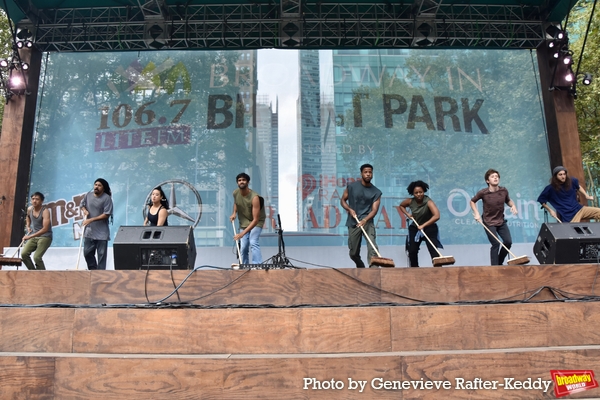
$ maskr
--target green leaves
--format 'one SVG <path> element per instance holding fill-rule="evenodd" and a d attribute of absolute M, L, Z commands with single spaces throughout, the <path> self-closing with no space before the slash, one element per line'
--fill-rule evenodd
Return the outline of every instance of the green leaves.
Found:
<path fill-rule="evenodd" d="M 589 28 L 586 39 L 586 35 L 593 5 L 592 1 L 580 1 L 577 7 L 573 9 L 567 30 L 573 40 L 570 44 L 570 48 L 574 53 L 573 59 L 576 61 L 572 69 L 577 70 L 581 73 L 591 73 L 594 79 L 591 85 L 586 86 L 581 83 L 582 76 L 577 76 L 577 98 L 575 102 L 583 162 L 590 170 L 590 174 L 586 174 L 587 181 L 591 176 L 595 182 L 587 182 L 588 186 L 598 187 L 598 176 L 600 172 L 600 123 L 600 21 L 598 15 L 600 10 L 596 9 Z M 581 63 L 578 63 L 581 56 Z M 598 196 L 598 191 L 594 194 Z M 583 47 L 585 39 L 585 48 Z"/>

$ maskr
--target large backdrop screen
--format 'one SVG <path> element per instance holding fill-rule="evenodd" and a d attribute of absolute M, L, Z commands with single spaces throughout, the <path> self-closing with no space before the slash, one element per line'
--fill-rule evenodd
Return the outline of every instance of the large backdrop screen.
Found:
<path fill-rule="evenodd" d="M 170 225 L 193 225 L 197 246 L 232 246 L 232 194 L 238 172 L 247 172 L 251 177 L 250 187 L 264 196 L 268 219 L 264 232 L 274 234 L 280 216 L 285 231 L 296 232 L 286 239 L 288 246 L 346 246 L 346 215 L 338 202 L 346 185 L 360 177 L 359 166 L 365 162 L 374 165 L 374 184 L 384 192 L 377 222 L 379 245 L 404 245 L 406 224 L 397 207 L 408 194 L 405 187 L 413 180 L 422 179 L 430 185 L 429 195 L 441 210 L 440 231 L 443 244 L 487 244 L 487 238 L 472 219 L 468 199 L 485 186 L 484 173 L 490 167 L 498 170 L 519 211 L 518 216 L 506 213 L 515 243 L 534 241 L 543 218 L 535 199 L 549 179 L 548 151 L 534 54 L 529 51 L 453 50 L 396 50 L 216 51 L 191 51 L 48 54 L 41 79 L 30 192 L 41 191 L 51 209 L 56 246 L 77 246 L 81 221 L 80 202 L 97 177 L 107 179 L 113 192 L 114 210 L 113 237 L 119 225 L 142 225 L 150 190 L 160 184 L 171 202 Z"/>

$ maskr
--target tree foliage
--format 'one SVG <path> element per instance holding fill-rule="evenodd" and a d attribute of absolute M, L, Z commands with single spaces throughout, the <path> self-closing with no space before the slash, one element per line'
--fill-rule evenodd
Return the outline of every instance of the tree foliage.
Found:
<path fill-rule="evenodd" d="M 11 54 L 12 50 L 12 37 L 8 19 L 5 12 L 0 9 L 0 59 L 6 58 Z M 4 111 L 5 102 L 3 101 L 4 93 L 2 92 L 2 97 L 0 100 L 0 129 L 1 129 Z"/>
<path fill-rule="evenodd" d="M 588 169 L 593 181 L 587 184 L 595 183 L 594 188 L 599 186 L 597 177 L 600 173 L 600 81 L 600 19 L 599 15 L 600 9 L 596 8 L 587 33 L 587 41 L 586 36 L 594 1 L 588 0 L 581 0 L 572 11 L 567 29 L 571 38 L 570 48 L 574 53 L 573 57 L 575 61 L 573 68 L 574 72 L 579 69 L 579 74 L 591 73 L 595 79 L 590 86 L 582 85 L 582 75 L 577 77 L 577 96 L 575 103 L 584 169 Z"/>

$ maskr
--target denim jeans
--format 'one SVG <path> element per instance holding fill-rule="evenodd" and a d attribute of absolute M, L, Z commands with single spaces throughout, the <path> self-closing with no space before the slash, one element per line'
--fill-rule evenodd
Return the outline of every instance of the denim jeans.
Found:
<path fill-rule="evenodd" d="M 263 228 L 258 227 L 254 227 L 251 231 L 242 237 L 240 241 L 242 261 L 243 264 L 249 264 L 249 253 L 251 253 L 251 264 L 262 264 L 262 257 L 260 249 L 259 239 Z"/>
<path fill-rule="evenodd" d="M 491 245 L 490 253 L 490 257 L 491 265 L 502 265 L 508 253 L 506 249 L 500 245 L 499 241 L 495 237 L 499 236 L 506 248 L 510 249 L 512 245 L 512 240 L 511 236 L 510 231 L 505 221 L 502 225 L 498 226 L 490 226 L 486 225 L 489 229 L 494 235 L 493 237 L 490 233 L 486 231 L 487 236 L 489 241 Z"/>
<path fill-rule="evenodd" d="M 95 269 L 106 270 L 106 257 L 108 241 L 106 240 L 96 240 L 88 238 L 84 238 L 84 256 L 86 260 L 89 270 L 97 270 Z M 97 263 L 95 253 L 97 252 L 98 258 Z"/>

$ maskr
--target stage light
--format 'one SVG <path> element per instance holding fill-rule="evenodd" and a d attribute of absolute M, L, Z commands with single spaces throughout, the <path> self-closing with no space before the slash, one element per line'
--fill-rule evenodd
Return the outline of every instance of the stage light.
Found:
<path fill-rule="evenodd" d="M 154 22 L 148 25 L 145 31 L 145 40 L 149 47 L 156 49 L 161 49 L 167 45 L 166 31 L 164 25 L 163 27 L 164 22 L 158 23 L 159 22 Z"/>
<path fill-rule="evenodd" d="M 422 38 L 424 39 L 417 40 L 413 43 L 417 46 L 422 47 L 430 46 L 434 43 L 428 38 Z"/>
<path fill-rule="evenodd" d="M 13 96 L 27 95 L 30 94 L 27 89 L 27 73 L 31 66 L 20 58 L 20 50 L 33 47 L 33 42 L 29 39 L 34 35 L 27 29 L 20 29 L 12 38 L 11 48 L 12 54 L 5 59 L 0 59 L 0 87 L 4 88 L 3 93 L 7 104 Z"/>
<path fill-rule="evenodd" d="M 281 43 L 286 47 L 297 47 L 301 44 L 302 38 L 302 30 L 303 26 L 302 21 L 298 20 L 293 20 L 286 23 L 281 29 L 280 33 L 281 39 Z"/>
<path fill-rule="evenodd" d="M 560 51 L 555 51 L 552 56 L 554 59 L 558 59 L 560 56 Z"/>
<path fill-rule="evenodd" d="M 574 74 L 572 72 L 568 72 L 565 76 L 564 78 L 566 82 L 573 82 L 574 78 Z"/>
<path fill-rule="evenodd" d="M 571 65 L 573 61 L 572 58 L 572 56 L 567 54 L 563 59 L 563 63 L 566 65 Z"/>
<path fill-rule="evenodd" d="M 17 89 L 21 88 L 22 90 L 23 81 L 22 77 L 18 75 L 13 75 L 15 76 L 11 76 L 10 81 L 10 88 L 13 89 Z"/>
<path fill-rule="evenodd" d="M 589 86 L 592 83 L 593 77 L 590 73 L 585 73 L 582 81 L 583 85 Z"/>
<path fill-rule="evenodd" d="M 28 40 L 24 41 L 18 41 L 16 42 L 16 46 L 18 49 L 27 48 L 31 48 L 33 47 L 33 43 L 31 40 Z"/>
<path fill-rule="evenodd" d="M 158 50 L 165 46 L 165 44 L 160 42 L 156 40 L 154 40 L 147 45 L 151 47 L 152 47 Z"/>
<path fill-rule="evenodd" d="M 156 39 L 164 32 L 163 28 L 156 24 L 152 26 L 151 26 L 148 32 L 150 35 L 152 39 Z"/>
<path fill-rule="evenodd" d="M 425 47 L 432 46 L 437 40 L 437 34 L 436 23 L 434 17 L 428 14 L 422 13 L 417 18 L 413 31 L 413 35 L 414 35 L 412 43 L 413 46 L 421 47 Z"/>
<path fill-rule="evenodd" d="M 557 45 L 556 41 L 551 41 L 548 43 L 548 47 L 551 48 L 555 48 Z"/>
<path fill-rule="evenodd" d="M 26 40 L 32 37 L 33 36 L 32 32 L 28 29 L 27 28 L 23 28 L 18 30 L 16 35 L 17 39 L 24 40 Z"/>
<path fill-rule="evenodd" d="M 554 25 L 550 25 L 546 28 L 546 32 L 549 38 L 558 39 L 563 39 L 564 37 L 564 33 L 558 26 Z"/>

